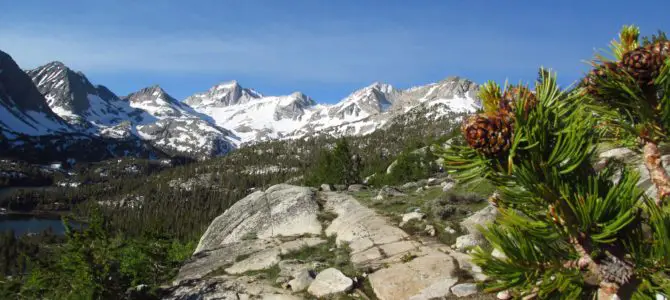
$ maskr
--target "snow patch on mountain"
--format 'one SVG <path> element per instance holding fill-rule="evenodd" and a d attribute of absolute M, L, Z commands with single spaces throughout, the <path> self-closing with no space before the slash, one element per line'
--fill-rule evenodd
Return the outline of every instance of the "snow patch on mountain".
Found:
<path fill-rule="evenodd" d="M 207 92 L 187 98 L 184 102 L 193 103 L 196 110 L 211 117 L 220 126 L 232 130 L 242 144 L 251 143 L 272 139 L 295 138 L 319 134 L 327 134 L 335 136 L 368 134 L 387 125 L 388 121 L 399 115 L 421 106 L 426 105 L 438 107 L 433 111 L 428 112 L 428 116 L 436 118 L 449 112 L 472 112 L 479 106 L 475 96 L 477 85 L 468 80 L 457 77 L 451 77 L 439 82 L 403 90 L 399 90 L 388 84 L 377 82 L 356 91 L 335 104 L 331 105 L 316 104 L 314 100 L 299 92 L 286 96 L 260 96 L 251 98 L 244 96 L 229 98 L 222 102 L 218 95 L 233 95 L 232 89 L 245 90 L 237 82 L 218 85 L 213 87 Z"/>

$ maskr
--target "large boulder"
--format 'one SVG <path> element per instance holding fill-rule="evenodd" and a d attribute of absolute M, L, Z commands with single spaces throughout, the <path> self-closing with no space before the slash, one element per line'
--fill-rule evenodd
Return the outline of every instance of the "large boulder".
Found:
<path fill-rule="evenodd" d="M 632 167 L 640 174 L 640 178 L 637 187 L 644 191 L 646 195 L 654 199 L 657 199 L 657 190 L 650 178 L 649 173 L 642 159 L 641 155 L 627 148 L 614 148 L 600 153 L 598 161 L 595 162 L 596 169 L 601 169 L 605 166 L 607 161 L 612 160 L 616 160 L 621 161 Z M 668 149 L 661 148 L 661 152 L 667 155 L 662 155 L 661 159 L 667 172 L 670 173 L 670 155 L 666 154 Z M 618 179 L 617 175 L 614 179 L 615 183 Z"/>
<path fill-rule="evenodd" d="M 313 234 L 321 234 L 323 228 L 317 219 L 318 207 L 314 191 L 308 188 L 282 184 L 270 187 L 265 192 L 257 191 L 240 200 L 213 221 L 201 238 L 198 246 L 192 258 L 185 262 L 172 284 L 178 285 L 182 282 L 193 280 L 201 280 L 214 272 L 232 274 L 241 274 L 246 272 L 271 268 L 279 262 L 282 254 L 301 249 L 306 246 L 313 246 L 326 242 L 320 238 L 303 236 Z"/>
<path fill-rule="evenodd" d="M 478 211 L 461 222 L 460 225 L 467 230 L 468 233 L 477 235 L 480 234 L 478 227 L 480 225 L 485 227 L 488 224 L 492 223 L 496 218 L 498 214 L 498 210 L 491 205 L 488 206 Z"/>
<path fill-rule="evenodd" d="M 429 299 L 447 297 L 451 294 L 449 288 L 458 282 L 457 272 L 458 267 L 454 262 L 453 258 L 444 253 L 439 252 L 435 252 L 428 255 L 414 259 L 406 263 L 402 263 L 393 265 L 388 268 L 381 269 L 369 275 L 369 279 L 372 287 L 377 297 L 381 300 L 404 299 Z"/>
<path fill-rule="evenodd" d="M 454 248 L 460 251 L 466 251 L 477 246 L 481 246 L 487 244 L 486 240 L 478 229 L 479 226 L 486 226 L 495 220 L 498 214 L 498 210 L 491 205 L 489 205 L 460 222 L 461 227 L 465 229 L 469 233 L 458 237 L 453 247 Z"/>
<path fill-rule="evenodd" d="M 265 192 L 257 191 L 240 200 L 213 221 L 201 238 L 195 252 L 198 253 L 206 250 L 215 249 L 223 245 L 237 243 L 247 239 L 264 239 L 281 236 L 298 236 L 306 234 L 321 234 L 321 225 L 317 219 L 318 206 L 314 192 L 310 188 L 281 184 L 269 187 Z"/>

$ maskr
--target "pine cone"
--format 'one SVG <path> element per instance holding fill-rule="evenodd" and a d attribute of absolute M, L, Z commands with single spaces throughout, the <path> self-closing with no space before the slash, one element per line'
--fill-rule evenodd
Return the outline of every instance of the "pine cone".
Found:
<path fill-rule="evenodd" d="M 592 96 L 598 98 L 601 96 L 598 92 L 597 85 L 598 87 L 598 81 L 606 79 L 608 72 L 618 72 L 620 66 L 613 62 L 606 62 L 597 66 L 589 72 L 589 74 L 583 79 L 583 83 L 586 88 L 586 92 Z"/>
<path fill-rule="evenodd" d="M 533 93 L 527 88 L 523 86 L 514 86 L 506 88 L 503 94 L 500 103 L 500 111 L 507 114 L 513 114 L 516 109 L 516 104 L 524 100 L 524 112 L 529 112 L 537 103 L 537 99 Z"/>
<path fill-rule="evenodd" d="M 469 116 L 462 125 L 461 129 L 469 146 L 478 151 L 488 156 L 496 156 L 504 153 L 510 149 L 513 135 L 512 119 L 507 114 L 500 114 L 491 116 L 483 114 Z"/>
<path fill-rule="evenodd" d="M 662 65 L 659 63 L 661 55 L 655 55 L 651 50 L 641 47 L 626 53 L 622 58 L 621 64 L 623 69 L 634 78 L 635 78 L 638 83 L 642 85 L 649 85 L 658 74 Z M 663 51 L 661 46 L 659 53 Z"/>
<path fill-rule="evenodd" d="M 670 55 L 670 41 L 659 41 L 652 44 L 650 44 L 644 47 L 645 49 L 649 50 L 652 54 L 657 55 L 663 60 L 667 59 Z"/>

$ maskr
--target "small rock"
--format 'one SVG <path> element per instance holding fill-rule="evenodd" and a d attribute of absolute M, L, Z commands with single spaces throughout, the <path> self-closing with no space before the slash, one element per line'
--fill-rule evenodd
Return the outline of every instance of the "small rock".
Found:
<path fill-rule="evenodd" d="M 452 189 L 455 185 L 453 182 L 443 182 L 442 188 L 443 192 L 446 192 Z"/>
<path fill-rule="evenodd" d="M 461 283 L 463 284 L 458 284 L 452 287 L 451 288 L 451 292 L 458 297 L 464 297 L 475 294 L 478 292 L 478 288 L 476 284 L 472 283 Z"/>
<path fill-rule="evenodd" d="M 398 225 L 401 227 L 405 225 L 408 222 L 412 220 L 420 220 L 424 218 L 425 216 L 426 215 L 420 212 L 409 212 L 411 213 L 407 213 L 402 216 L 402 222 Z"/>
<path fill-rule="evenodd" d="M 424 191 L 425 190 L 424 187 L 418 187 L 416 191 L 414 192 L 416 193 L 420 193 Z"/>
<path fill-rule="evenodd" d="M 452 294 L 450 289 L 453 285 L 457 283 L 457 279 L 446 279 L 439 281 L 435 282 L 435 283 L 428 287 L 423 289 L 420 293 L 410 297 L 409 300 L 425 300 L 440 299 L 444 299 Z"/>
<path fill-rule="evenodd" d="M 408 207 L 405 211 L 406 213 L 415 212 L 419 212 L 422 210 L 418 207 L 410 206 L 412 207 Z"/>
<path fill-rule="evenodd" d="M 276 284 L 280 285 L 284 288 L 288 288 L 287 287 L 288 282 L 292 279 L 289 277 L 283 276 L 279 276 L 275 281 Z"/>
<path fill-rule="evenodd" d="M 508 290 L 504 290 L 497 293 L 496 298 L 500 300 L 508 300 L 512 298 L 512 296 L 510 292 Z"/>
<path fill-rule="evenodd" d="M 323 297 L 335 294 L 349 292 L 353 287 L 353 281 L 336 268 L 329 268 L 319 273 L 311 284 L 309 285 L 308 292 L 314 296 L 319 297 Z"/>
<path fill-rule="evenodd" d="M 455 243 L 454 248 L 460 251 L 465 251 L 471 248 L 478 246 L 485 245 L 486 241 L 482 236 L 481 234 L 467 234 L 469 235 L 464 235 L 457 238 Z"/>
<path fill-rule="evenodd" d="M 323 191 L 332 191 L 335 189 L 331 186 L 333 185 L 327 184 L 323 184 L 320 186 L 320 190 Z"/>
<path fill-rule="evenodd" d="M 358 192 L 363 190 L 367 190 L 367 187 L 365 185 L 359 184 L 353 184 L 349 186 L 347 190 L 350 192 Z"/>
<path fill-rule="evenodd" d="M 337 184 L 339 185 L 334 185 L 335 190 L 338 191 L 343 191 L 347 190 L 347 186 L 345 185 L 341 185 Z"/>
<path fill-rule="evenodd" d="M 451 252 L 450 254 L 458 263 L 460 269 L 468 274 L 477 281 L 485 281 L 489 279 L 487 275 L 483 274 L 483 270 L 478 266 L 472 262 L 472 258 L 470 255 L 458 252 Z"/>
<path fill-rule="evenodd" d="M 432 225 L 426 225 L 426 227 L 424 231 L 431 236 L 435 236 L 436 234 L 436 230 L 434 226 Z"/>
<path fill-rule="evenodd" d="M 293 292 L 299 292 L 307 289 L 314 280 L 314 272 L 305 268 L 294 274 L 294 278 L 288 282 Z"/>
<path fill-rule="evenodd" d="M 386 186 L 385 186 L 381 188 L 378 194 L 379 195 L 383 197 L 399 197 L 406 196 L 406 195 L 397 189 L 392 187 Z"/>
<path fill-rule="evenodd" d="M 417 187 L 418 186 L 416 182 L 409 182 L 404 184 L 400 187 L 405 190 L 406 190 Z"/>
<path fill-rule="evenodd" d="M 445 228 L 445 232 L 449 233 L 450 234 L 456 234 L 457 232 L 456 230 L 449 226 L 448 226 L 446 227 Z"/>
<path fill-rule="evenodd" d="M 377 174 L 373 174 L 369 176 L 364 179 L 362 183 L 367 185 L 368 183 L 369 185 L 370 180 L 372 180 L 376 175 Z"/>
<path fill-rule="evenodd" d="M 429 178 L 426 183 L 426 184 L 430 186 L 435 185 L 437 185 L 439 182 L 437 178 Z"/>

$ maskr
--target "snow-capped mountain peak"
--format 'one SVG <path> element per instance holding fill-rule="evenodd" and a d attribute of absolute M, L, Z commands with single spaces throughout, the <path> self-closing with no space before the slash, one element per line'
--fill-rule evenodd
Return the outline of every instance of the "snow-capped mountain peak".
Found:
<path fill-rule="evenodd" d="M 262 94 L 252 89 L 244 88 L 235 80 L 221 83 L 214 86 L 205 92 L 196 94 L 185 99 L 183 102 L 195 108 L 216 107 L 223 107 L 227 106 L 247 103 L 263 97 Z"/>
<path fill-rule="evenodd" d="M 35 86 L 28 75 L 19 67 L 10 55 L 4 52 L 0 51 L 0 133 L 6 132 L 39 136 L 59 132 L 68 132 L 72 130 L 66 123 L 47 106 L 45 98 Z"/>
<path fill-rule="evenodd" d="M 360 90 L 372 89 L 377 90 L 383 93 L 391 93 L 396 91 L 394 87 L 392 85 L 380 82 L 374 82 L 365 88 Z"/>
<path fill-rule="evenodd" d="M 240 88 L 240 86 L 237 80 L 230 80 L 232 81 L 223 82 L 212 87 L 212 89 L 217 90 L 231 89 Z"/>
<path fill-rule="evenodd" d="M 179 101 L 170 95 L 162 88 L 158 85 L 154 85 L 139 90 L 124 97 L 123 100 L 127 101 L 132 108 L 139 109 L 146 112 L 152 116 L 159 119 L 168 118 L 176 118 L 188 116 L 194 116 L 199 114 L 186 104 Z"/>
<path fill-rule="evenodd" d="M 95 127 L 115 124 L 129 112 L 120 101 L 116 95 L 103 86 L 94 86 L 83 73 L 73 71 L 61 62 L 55 61 L 32 70 L 28 70 L 27 74 L 31 77 L 35 85 L 44 96 L 50 108 L 69 123 L 85 131 L 98 131 Z"/>

